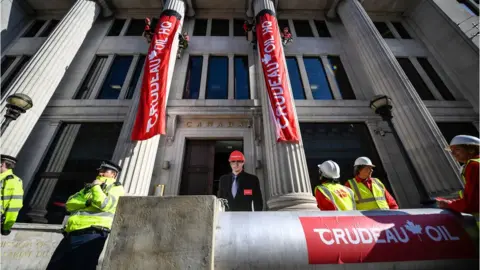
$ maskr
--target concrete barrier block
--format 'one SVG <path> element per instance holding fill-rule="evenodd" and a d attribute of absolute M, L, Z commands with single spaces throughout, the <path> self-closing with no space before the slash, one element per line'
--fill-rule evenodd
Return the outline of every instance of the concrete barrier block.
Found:
<path fill-rule="evenodd" d="M 115 270 L 124 269 L 193 269 L 197 270 L 206 269 L 213 269 L 213 254 L 215 223 L 217 213 L 220 209 L 218 200 L 213 196 L 186 196 L 164 197 L 141 197 L 125 196 L 120 198 L 107 246 L 102 268 Z"/>
<path fill-rule="evenodd" d="M 52 255 L 58 244 L 63 239 L 63 235 L 60 233 L 61 225 L 37 224 L 30 224 L 16 223 L 10 235 L 6 236 L 0 236 L 0 265 L 2 270 L 27 269 L 34 270 L 39 269 L 45 269 L 49 262 Z"/>

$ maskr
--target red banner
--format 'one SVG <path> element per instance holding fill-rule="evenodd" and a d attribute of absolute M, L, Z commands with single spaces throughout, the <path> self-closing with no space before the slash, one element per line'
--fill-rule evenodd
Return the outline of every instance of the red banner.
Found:
<path fill-rule="evenodd" d="M 160 134 L 165 134 L 166 122 L 167 87 L 169 63 L 172 46 L 174 40 L 177 35 L 177 30 L 181 22 L 179 14 L 172 14 L 163 13 L 158 22 L 149 48 L 144 70 L 141 92 L 137 114 L 131 137 L 133 141 L 146 140 Z M 172 11 L 171 13 L 177 13 Z"/>
<path fill-rule="evenodd" d="M 257 21 L 256 30 L 262 67 L 270 103 L 270 112 L 276 127 L 277 142 L 299 142 L 299 132 L 295 116 L 293 103 L 286 72 L 286 64 L 284 60 L 282 43 L 280 39 L 278 25 L 275 16 L 267 12 L 258 14 Z"/>
<path fill-rule="evenodd" d="M 348 216 L 326 217 L 299 217 L 305 234 L 310 264 L 333 264 L 371 262 L 412 261 L 421 260 L 452 259 L 478 259 L 477 249 L 469 236 L 455 218 L 449 215 L 408 215 L 386 216 Z"/>

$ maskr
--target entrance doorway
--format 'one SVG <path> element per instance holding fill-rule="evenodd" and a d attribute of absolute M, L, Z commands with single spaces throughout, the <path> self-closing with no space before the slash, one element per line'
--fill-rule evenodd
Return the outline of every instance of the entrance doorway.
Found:
<path fill-rule="evenodd" d="M 180 195 L 216 195 L 218 190 L 219 180 L 222 175 L 228 174 L 231 170 L 228 160 L 230 153 L 235 150 L 243 151 L 243 140 L 224 140 L 220 141 L 212 140 L 187 140 L 186 145 L 180 190 Z"/>

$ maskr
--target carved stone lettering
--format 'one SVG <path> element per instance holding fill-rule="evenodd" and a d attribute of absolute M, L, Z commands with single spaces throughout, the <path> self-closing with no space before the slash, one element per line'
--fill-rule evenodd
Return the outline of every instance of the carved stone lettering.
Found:
<path fill-rule="evenodd" d="M 208 119 L 199 119 L 197 120 L 193 119 L 191 120 L 182 120 L 181 122 L 181 126 L 185 128 L 250 128 L 249 121 L 247 120 L 240 120 L 242 119 L 236 120 L 222 120 L 214 119 L 216 120 Z"/>

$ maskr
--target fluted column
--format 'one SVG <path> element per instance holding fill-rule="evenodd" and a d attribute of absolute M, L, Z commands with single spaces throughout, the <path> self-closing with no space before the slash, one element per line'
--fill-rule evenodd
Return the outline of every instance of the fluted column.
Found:
<path fill-rule="evenodd" d="M 117 162 L 123 167 L 122 172 L 119 177 L 119 181 L 124 185 L 127 194 L 132 195 L 148 195 L 150 191 L 151 181 L 154 166 L 160 140 L 160 135 L 156 136 L 144 141 L 131 141 L 131 133 L 136 117 L 141 91 L 136 91 L 128 114 L 123 126 L 117 146 L 112 160 Z M 167 92 L 165 98 L 168 100 L 178 48 L 178 34 L 182 31 L 185 9 L 185 4 L 183 0 L 169 0 L 165 5 L 163 11 L 170 10 L 175 11 L 181 15 L 180 24 L 174 38 L 172 45 L 170 56 L 166 90 Z"/>
<path fill-rule="evenodd" d="M 2 137 L 1 152 L 9 155 L 16 156 L 26 141 L 31 131 L 40 117 L 54 93 L 56 89 L 83 42 L 86 36 L 99 14 L 101 10 L 100 6 L 94 1 L 86 0 L 77 0 L 26 66 L 12 84 L 12 93 L 22 93 L 26 94 L 32 98 L 34 106 L 26 113 L 22 115 L 8 127 Z M 2 110 L 4 111 L 6 103 L 2 103 Z"/>
<path fill-rule="evenodd" d="M 48 173 L 61 173 L 67 160 L 80 128 L 81 124 L 68 124 L 62 132 L 53 152 L 45 171 Z M 55 188 L 56 184 L 58 180 L 58 176 L 54 177 L 42 177 L 36 190 L 30 202 L 27 214 L 33 222 L 46 223 L 49 221 L 45 218 L 47 205 Z"/>
<path fill-rule="evenodd" d="M 267 203 L 270 210 L 318 210 L 315 198 L 313 197 L 301 135 L 299 144 L 287 143 L 277 143 L 275 129 L 273 112 L 271 109 L 262 68 L 258 69 L 260 79 L 258 84 L 262 106 L 264 137 L 266 152 L 267 164 L 266 168 L 267 172 L 267 182 L 269 186 L 269 195 Z M 270 0 L 254 0 L 254 11 L 257 16 L 262 10 L 268 10 L 275 13 L 274 3 Z M 294 103 L 293 105 L 297 128 L 299 128 L 298 120 Z M 288 80 L 290 99 L 294 101 L 289 80 Z M 286 61 L 284 55 L 282 46 L 274 50 L 282 50 L 283 62 L 286 65 Z M 261 65 L 258 56 L 256 64 Z M 285 65 L 285 71 L 288 77 L 288 70 Z M 278 32 L 277 37 L 280 41 L 280 33 Z"/>
<path fill-rule="evenodd" d="M 342 0 L 338 5 L 337 12 L 340 17 L 353 44 L 356 49 L 365 70 L 370 80 L 373 91 L 377 95 L 382 94 L 391 97 L 394 104 L 393 115 L 393 122 L 400 138 L 405 147 L 412 162 L 427 190 L 432 195 L 448 192 L 461 188 L 461 184 L 456 172 L 457 165 L 449 154 L 443 150 L 442 135 L 428 110 L 399 64 L 388 46 L 376 28 L 368 15 L 358 0 Z"/>

